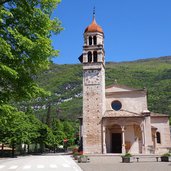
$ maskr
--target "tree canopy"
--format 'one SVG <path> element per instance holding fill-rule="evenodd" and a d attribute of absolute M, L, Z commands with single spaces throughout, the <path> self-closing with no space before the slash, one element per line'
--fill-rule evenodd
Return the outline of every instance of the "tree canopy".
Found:
<path fill-rule="evenodd" d="M 43 69 L 47 68 L 50 62 L 51 58 L 58 55 L 58 51 L 53 48 L 51 42 L 52 44 L 50 37 L 52 33 L 57 34 L 62 30 L 61 23 L 57 18 L 51 19 L 52 12 L 60 1 L 58 0 L 17 0 L 1 0 L 0 3 L 0 105 L 5 104 L 10 102 L 8 101 L 19 101 L 25 99 L 29 99 L 38 95 L 46 93 L 36 84 L 34 80 L 35 75 L 39 73 Z"/>
<path fill-rule="evenodd" d="M 0 143 L 8 144 L 14 147 L 17 144 L 25 143 L 29 144 L 34 142 L 37 143 L 47 143 L 45 144 L 53 143 L 54 138 L 51 129 L 40 121 L 33 115 L 27 111 L 22 112 L 17 109 L 15 103 L 26 100 L 49 94 L 49 93 L 42 88 L 35 82 L 35 78 L 42 70 L 47 69 L 51 62 L 51 58 L 58 55 L 58 51 L 53 48 L 51 39 L 50 38 L 52 34 L 58 34 L 62 30 L 61 23 L 57 18 L 52 18 L 53 11 L 61 0 L 0 0 L 0 126 L 1 124 L 0 133 Z"/>

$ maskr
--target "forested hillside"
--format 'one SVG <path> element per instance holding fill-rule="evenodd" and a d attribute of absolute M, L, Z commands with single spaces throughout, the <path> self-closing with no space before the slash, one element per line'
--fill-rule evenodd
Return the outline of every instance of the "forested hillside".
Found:
<path fill-rule="evenodd" d="M 148 89 L 148 106 L 150 111 L 171 115 L 171 55 L 166 57 L 154 58 L 146 60 L 141 60 L 130 62 L 124 62 L 118 63 L 108 62 L 106 65 L 106 85 L 116 84 L 125 85 L 135 88 L 144 88 L 144 87 Z M 39 118 L 43 121 L 47 120 L 47 115 L 51 117 L 51 118 L 56 117 L 62 120 L 69 120 L 73 121 L 77 119 L 82 113 L 82 64 L 68 65 L 63 65 L 51 64 L 50 69 L 45 71 L 39 75 L 36 79 L 39 85 L 47 90 L 51 92 L 51 96 L 47 97 L 41 97 L 29 103 L 32 107 Z"/>

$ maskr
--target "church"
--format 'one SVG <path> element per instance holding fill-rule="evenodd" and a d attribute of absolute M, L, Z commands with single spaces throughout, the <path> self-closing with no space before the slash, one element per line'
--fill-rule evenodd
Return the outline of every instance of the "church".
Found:
<path fill-rule="evenodd" d="M 171 150 L 171 140 L 169 122 L 169 115 L 154 113 L 148 110 L 147 97 L 147 89 L 136 89 L 121 85 L 115 84 L 105 88 L 105 61 L 104 38 L 104 33 L 101 27 L 95 22 L 95 15 L 93 15 L 93 22 L 84 30 L 84 39 L 83 52 L 79 59 L 83 66 L 83 115 L 81 119 L 80 134 L 83 146 L 83 154 L 95 154 L 118 153 L 124 154 L 128 152 L 132 154 L 162 154 Z"/>

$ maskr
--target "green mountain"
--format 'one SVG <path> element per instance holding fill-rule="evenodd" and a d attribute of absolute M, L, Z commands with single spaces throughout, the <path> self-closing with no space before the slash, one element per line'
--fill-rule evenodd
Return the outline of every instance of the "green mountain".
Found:
<path fill-rule="evenodd" d="M 129 86 L 135 88 L 147 88 L 148 92 L 148 106 L 150 111 L 166 114 L 171 114 L 171 56 L 165 56 L 167 57 L 154 58 L 129 62 L 119 62 L 121 63 L 107 62 L 106 65 L 106 85 L 116 84 Z M 31 102 L 30 104 L 35 111 L 37 116 L 45 122 L 47 113 L 51 113 L 51 116 L 60 118 L 62 120 L 70 120 L 75 121 L 82 113 L 82 64 L 68 65 L 62 65 L 52 64 L 49 69 L 41 73 L 36 79 L 38 84 L 45 89 L 51 92 L 51 96 L 42 98 L 41 97 Z"/>

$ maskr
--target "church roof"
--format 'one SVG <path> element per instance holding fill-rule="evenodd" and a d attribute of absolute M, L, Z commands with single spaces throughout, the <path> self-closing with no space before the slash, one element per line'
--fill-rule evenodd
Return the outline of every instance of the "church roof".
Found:
<path fill-rule="evenodd" d="M 114 85 L 106 87 L 105 92 L 106 96 L 110 96 L 118 93 L 134 93 L 138 94 L 136 93 L 143 95 L 141 94 L 145 95 L 147 94 L 147 90 L 145 88 L 143 89 L 139 89 L 131 88 L 126 86 L 120 85 L 115 85 L 114 83 Z"/>
<path fill-rule="evenodd" d="M 169 115 L 165 114 L 156 113 L 150 112 L 151 117 L 169 117 Z"/>
<path fill-rule="evenodd" d="M 155 129 L 155 130 L 159 128 L 152 126 L 151 125 L 151 129 Z"/>
<path fill-rule="evenodd" d="M 103 117 L 105 118 L 112 117 L 143 117 L 145 116 L 141 113 L 129 112 L 131 111 L 123 110 L 122 109 L 118 111 L 111 110 L 107 110 L 104 115 Z M 162 114 L 150 112 L 150 116 L 153 117 L 168 117 L 170 116 L 166 114 Z"/>
<path fill-rule="evenodd" d="M 129 87 L 124 85 L 114 84 L 113 85 L 107 86 L 106 85 L 106 90 L 109 89 L 113 88 L 113 87 L 126 90 L 129 91 L 144 91 L 145 89 L 146 88 L 142 89 L 138 89 Z"/>
<path fill-rule="evenodd" d="M 143 117 L 143 115 L 141 114 L 136 113 L 124 110 L 117 111 L 111 110 L 107 110 L 104 115 L 103 117 L 105 118 L 110 117 Z"/>
<path fill-rule="evenodd" d="M 91 32 L 98 32 L 103 33 L 103 31 L 101 27 L 96 23 L 95 18 L 94 16 L 93 19 L 93 20 L 91 24 L 85 29 L 84 33 Z"/>

